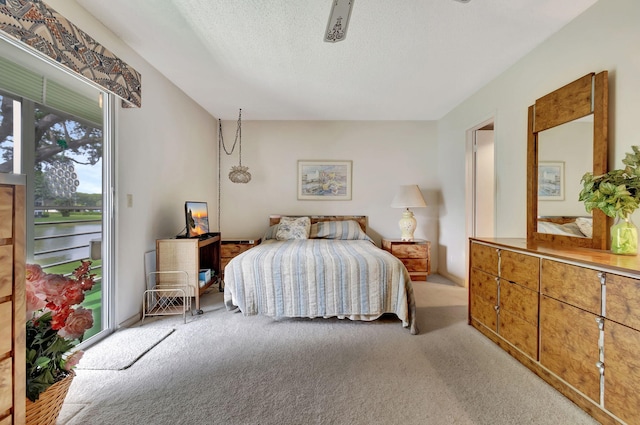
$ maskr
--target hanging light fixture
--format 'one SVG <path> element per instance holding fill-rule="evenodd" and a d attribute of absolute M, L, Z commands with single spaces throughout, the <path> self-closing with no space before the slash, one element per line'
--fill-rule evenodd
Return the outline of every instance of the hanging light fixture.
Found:
<path fill-rule="evenodd" d="M 232 166 L 231 170 L 228 175 L 230 180 L 234 183 L 248 183 L 251 179 L 251 175 L 248 171 L 248 167 L 242 165 L 241 152 L 242 137 L 241 122 L 241 108 L 239 111 L 239 117 L 237 123 L 237 128 L 234 143 L 230 151 L 226 147 L 224 143 L 222 131 L 221 120 L 219 120 L 219 150 L 221 146 L 227 155 L 232 155 L 237 144 L 239 148 L 239 165 L 235 166 Z"/>
<path fill-rule="evenodd" d="M 329 19 L 325 33 L 324 41 L 333 43 L 342 41 L 346 38 L 346 34 L 349 22 L 354 0 L 333 0 L 332 6 Z"/>

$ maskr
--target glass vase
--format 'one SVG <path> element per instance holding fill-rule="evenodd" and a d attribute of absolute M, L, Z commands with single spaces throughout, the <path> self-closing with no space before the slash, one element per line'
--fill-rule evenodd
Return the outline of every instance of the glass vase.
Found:
<path fill-rule="evenodd" d="M 614 224 L 611 227 L 611 252 L 615 254 L 624 255 L 637 255 L 638 237 L 638 231 L 630 216 L 625 217 L 616 217 Z"/>

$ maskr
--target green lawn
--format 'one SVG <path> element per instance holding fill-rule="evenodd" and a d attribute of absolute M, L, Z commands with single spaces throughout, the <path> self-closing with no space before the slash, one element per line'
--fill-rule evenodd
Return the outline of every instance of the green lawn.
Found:
<path fill-rule="evenodd" d="M 84 338 L 85 340 L 101 331 L 102 327 L 102 296 L 101 283 L 96 283 L 91 290 L 85 293 L 85 299 L 82 305 L 84 308 L 91 309 L 93 313 L 94 322 L 93 327 L 85 332 Z"/>
<path fill-rule="evenodd" d="M 102 214 L 98 212 L 71 212 L 69 217 L 63 217 L 60 212 L 49 212 L 47 217 L 35 217 L 35 223 L 50 222 L 61 222 L 79 220 L 102 220 Z"/>

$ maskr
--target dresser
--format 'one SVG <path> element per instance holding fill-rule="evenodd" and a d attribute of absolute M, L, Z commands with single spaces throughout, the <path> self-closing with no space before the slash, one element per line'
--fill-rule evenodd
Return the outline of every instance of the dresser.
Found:
<path fill-rule="evenodd" d="M 26 193 L 24 176 L 0 173 L 0 425 L 23 424 L 25 420 L 26 381 L 25 322 L 26 303 L 25 298 L 25 244 L 26 232 L 25 217 Z"/>
<path fill-rule="evenodd" d="M 523 239 L 471 239 L 469 277 L 469 324 L 485 335 L 600 422 L 606 424 L 640 424 L 640 307 L 640 256 L 617 256 L 604 251 L 581 248 L 558 249 L 539 244 L 529 244 Z"/>
<path fill-rule="evenodd" d="M 430 242 L 425 240 L 404 241 L 397 239 L 390 239 L 382 238 L 382 248 L 389 252 L 402 261 L 408 271 L 412 281 L 426 281 L 431 269 L 430 258 Z"/>

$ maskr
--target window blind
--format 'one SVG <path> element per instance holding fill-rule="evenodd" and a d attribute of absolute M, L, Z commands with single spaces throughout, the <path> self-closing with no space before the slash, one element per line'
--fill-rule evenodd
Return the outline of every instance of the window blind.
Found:
<path fill-rule="evenodd" d="M 16 64 L 0 56 L 0 88 L 13 95 L 25 98 L 59 111 L 84 119 L 95 125 L 102 126 L 103 113 L 98 103 L 98 99 L 92 99 L 74 91 L 33 71 Z"/>

